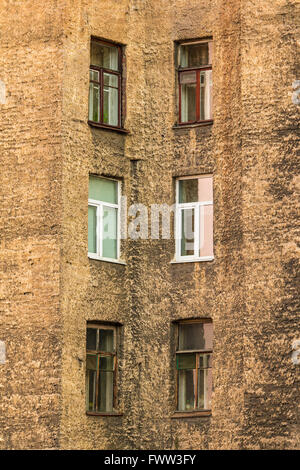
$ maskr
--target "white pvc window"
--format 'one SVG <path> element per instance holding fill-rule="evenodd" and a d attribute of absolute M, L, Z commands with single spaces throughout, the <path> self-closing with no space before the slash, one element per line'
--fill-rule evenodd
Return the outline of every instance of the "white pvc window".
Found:
<path fill-rule="evenodd" d="M 214 259 L 213 250 L 213 179 L 211 175 L 205 175 L 197 177 L 187 177 L 178 179 L 176 183 L 176 223 L 175 228 L 176 250 L 176 261 L 206 261 Z"/>
<path fill-rule="evenodd" d="M 120 256 L 120 237 L 119 233 L 120 221 L 120 183 L 116 180 L 98 177 L 94 176 L 90 176 L 89 183 L 88 218 L 88 256 L 92 258 L 117 261 Z"/>

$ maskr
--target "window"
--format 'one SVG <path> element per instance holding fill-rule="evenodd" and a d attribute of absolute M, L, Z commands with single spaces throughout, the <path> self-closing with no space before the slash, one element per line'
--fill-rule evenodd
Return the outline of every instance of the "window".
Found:
<path fill-rule="evenodd" d="M 182 411 L 211 410 L 212 380 L 212 354 L 213 332 L 211 320 L 204 319 L 195 321 L 183 321 L 178 324 L 178 339 L 176 355 L 177 383 L 177 410 Z"/>
<path fill-rule="evenodd" d="M 196 177 L 186 177 L 178 179 L 176 183 L 176 225 L 175 229 L 176 235 L 176 261 L 205 261 L 212 260 L 214 256 L 213 253 L 213 179 L 211 175 L 205 175 Z"/>
<path fill-rule="evenodd" d="M 91 59 L 90 72 L 89 103 L 89 122 L 99 124 L 108 127 L 121 127 L 121 46 L 94 39 L 91 40 L 91 51 L 90 55 Z"/>
<path fill-rule="evenodd" d="M 86 410 L 89 412 L 102 413 L 113 412 L 115 405 L 116 367 L 117 358 L 116 355 L 116 327 L 104 325 L 94 325 L 90 324 L 87 329 L 86 348 Z"/>
<path fill-rule="evenodd" d="M 89 181 L 88 223 L 88 256 L 92 258 L 108 260 L 115 260 L 119 259 L 120 246 L 119 225 L 119 221 L 120 215 L 119 211 L 120 191 L 120 183 L 116 180 L 98 177 L 94 176 L 90 176 Z"/>
<path fill-rule="evenodd" d="M 202 41 L 195 43 L 187 43 L 179 45 L 178 52 L 178 62 L 179 68 L 178 72 L 179 94 L 179 124 L 190 124 L 212 121 L 212 41 Z"/>

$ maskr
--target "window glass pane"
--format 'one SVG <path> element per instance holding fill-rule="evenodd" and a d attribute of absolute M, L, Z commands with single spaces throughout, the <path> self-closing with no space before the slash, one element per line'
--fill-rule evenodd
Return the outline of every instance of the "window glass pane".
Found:
<path fill-rule="evenodd" d="M 100 120 L 100 86 L 94 83 L 90 83 L 89 90 L 89 120 L 95 122 L 99 122 Z"/>
<path fill-rule="evenodd" d="M 86 347 L 89 350 L 93 350 L 94 352 L 97 348 L 97 329 L 93 328 L 87 328 L 87 332 Z"/>
<path fill-rule="evenodd" d="M 97 251 L 97 215 L 96 217 L 97 212 L 97 208 L 94 206 L 88 206 L 88 252 L 91 253 L 96 253 Z"/>
<path fill-rule="evenodd" d="M 179 77 L 180 79 L 180 83 L 183 84 L 187 84 L 196 83 L 196 72 L 194 71 L 190 71 L 192 72 L 181 72 Z"/>
<path fill-rule="evenodd" d="M 90 70 L 90 80 L 99 81 L 99 71 L 98 71 L 91 69 Z"/>
<path fill-rule="evenodd" d="M 117 88 L 115 88 L 104 86 L 103 93 L 103 123 L 109 124 L 111 125 L 118 126 L 118 99 L 119 93 Z"/>
<path fill-rule="evenodd" d="M 117 251 L 117 219 L 118 209 L 114 208 L 103 206 L 102 234 L 102 245 L 103 243 L 102 256 L 109 258 L 117 259 L 118 256 Z"/>
<path fill-rule="evenodd" d="M 204 71 L 200 72 L 200 120 L 208 120 L 212 118 L 211 107 L 211 95 L 212 85 L 211 80 L 212 74 L 211 70 L 207 71 Z"/>
<path fill-rule="evenodd" d="M 90 176 L 89 181 L 89 198 L 96 200 L 110 203 L 117 204 L 118 200 L 118 182 L 108 179 Z"/>
<path fill-rule="evenodd" d="M 209 54 L 208 43 L 198 43 L 200 44 L 184 45 L 180 47 L 180 67 L 194 67 L 201 66 L 209 64 Z"/>
<path fill-rule="evenodd" d="M 108 412 L 113 410 L 113 372 L 100 371 L 99 374 L 98 400 L 98 411 L 103 412 Z"/>
<path fill-rule="evenodd" d="M 99 350 L 105 352 L 113 352 L 114 350 L 114 330 L 110 329 L 100 329 L 99 332 Z"/>
<path fill-rule="evenodd" d="M 86 362 L 86 368 L 89 370 L 96 370 L 97 368 L 97 356 L 95 355 L 87 355 Z"/>
<path fill-rule="evenodd" d="M 196 121 L 196 84 L 182 84 L 181 87 L 181 122 L 192 122 Z"/>
<path fill-rule="evenodd" d="M 205 93 L 206 85 L 205 76 L 205 72 L 201 72 L 200 75 L 200 120 L 205 120 Z"/>
<path fill-rule="evenodd" d="M 203 178 L 198 178 L 197 183 L 198 181 L 198 201 L 201 202 L 209 201 L 213 201 L 213 178 L 211 177 L 201 177 Z"/>
<path fill-rule="evenodd" d="M 96 407 L 96 371 L 88 370 L 86 372 L 86 401 L 87 401 L 86 405 L 86 409 L 89 411 L 95 411 Z"/>
<path fill-rule="evenodd" d="M 112 87 L 114 87 L 118 88 L 118 76 L 114 74 L 112 74 L 104 73 L 104 85 Z"/>
<path fill-rule="evenodd" d="M 100 370 L 113 371 L 114 369 L 114 357 L 112 356 L 101 356 L 99 359 L 99 368 Z"/>
<path fill-rule="evenodd" d="M 212 354 L 200 354 L 199 357 L 199 368 L 208 368 L 212 367 Z"/>
<path fill-rule="evenodd" d="M 178 373 L 178 409 L 182 411 L 187 410 L 191 410 L 195 408 L 195 396 L 196 374 L 196 370 L 180 370 Z"/>
<path fill-rule="evenodd" d="M 199 220 L 200 228 L 199 226 L 200 232 L 200 257 L 209 256 L 213 256 L 213 205 L 206 205 L 201 207 L 200 208 L 200 216 Z"/>
<path fill-rule="evenodd" d="M 195 211 L 192 207 L 191 209 L 182 209 L 181 212 L 181 251 L 180 256 L 194 256 L 194 216 Z"/>
<path fill-rule="evenodd" d="M 196 368 L 196 354 L 177 354 L 177 368 L 180 369 L 192 369 Z"/>
<path fill-rule="evenodd" d="M 212 349 L 212 343 L 213 339 L 212 335 L 213 331 L 211 322 L 199 323 L 193 323 L 179 324 L 179 339 L 178 350 L 208 350 Z"/>
<path fill-rule="evenodd" d="M 198 187 L 198 179 L 186 179 L 184 180 L 179 180 L 179 203 L 183 203 L 196 202 L 198 201 L 199 194 Z"/>
<path fill-rule="evenodd" d="M 117 71 L 118 69 L 118 47 L 114 46 L 105 45 L 95 41 L 91 41 L 91 65 L 93 65 Z"/>
<path fill-rule="evenodd" d="M 199 369 L 198 372 L 198 408 L 207 409 L 211 409 L 211 404 L 212 382 L 212 370 L 210 369 Z"/>

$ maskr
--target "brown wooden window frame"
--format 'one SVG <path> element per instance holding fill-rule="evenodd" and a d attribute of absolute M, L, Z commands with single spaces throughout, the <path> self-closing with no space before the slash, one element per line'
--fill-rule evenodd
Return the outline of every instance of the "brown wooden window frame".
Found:
<path fill-rule="evenodd" d="M 98 38 L 92 37 L 91 42 L 95 42 L 102 45 L 116 48 L 118 51 L 118 71 L 107 68 L 94 65 L 90 63 L 89 75 L 91 71 L 95 71 L 99 73 L 99 80 L 92 80 L 89 76 L 89 84 L 94 83 L 99 86 L 99 95 L 100 93 L 99 102 L 99 121 L 95 121 L 88 119 L 88 123 L 93 126 L 116 130 L 125 131 L 122 125 L 122 95 L 123 97 L 122 89 L 123 85 L 122 66 L 122 46 L 118 44 L 104 40 Z M 104 88 L 104 75 L 105 73 L 117 76 L 118 78 L 118 125 L 114 125 L 106 123 L 103 118 Z"/>
<path fill-rule="evenodd" d="M 201 416 L 211 416 L 211 408 L 203 408 L 199 407 L 198 398 L 198 370 L 200 370 L 199 365 L 199 359 L 201 355 L 208 354 L 212 357 L 213 353 L 213 349 L 179 350 L 179 329 L 180 325 L 187 324 L 191 325 L 197 323 L 207 323 L 214 324 L 210 318 L 206 318 L 204 319 L 190 319 L 178 321 L 176 323 L 176 349 L 175 353 L 176 387 L 176 411 L 173 417 L 182 417 L 190 415 Z M 185 354 L 196 354 L 195 369 L 190 369 L 195 371 L 195 388 L 194 388 L 195 406 L 188 410 L 179 409 L 179 378 L 178 359 L 178 355 L 182 355 Z M 204 367 L 201 369 L 211 369 L 211 379 L 212 377 L 212 365 L 209 367 Z M 212 388 L 210 394 L 210 396 L 212 392 Z"/>
<path fill-rule="evenodd" d="M 95 395 L 93 400 L 95 404 L 94 409 L 89 409 L 88 403 L 89 397 L 88 392 L 89 392 L 87 380 L 88 380 L 87 373 L 89 369 L 88 369 L 86 365 L 86 414 L 91 415 L 110 415 L 121 414 L 116 411 L 117 401 L 117 367 L 118 363 L 117 358 L 117 340 L 118 326 L 112 324 L 92 323 L 88 323 L 87 326 L 86 335 L 88 329 L 93 329 L 97 330 L 96 337 L 96 345 L 99 345 L 99 330 L 113 330 L 113 351 L 101 351 L 100 349 L 92 350 L 86 348 L 86 359 L 89 356 L 96 356 L 97 365 L 96 372 L 95 391 Z M 99 361 L 100 357 L 113 357 L 113 372 L 112 399 L 112 410 L 102 411 L 97 409 L 99 389 L 100 377 L 99 378 L 100 372 Z"/>
<path fill-rule="evenodd" d="M 209 119 L 200 120 L 200 92 L 201 84 L 200 82 L 201 72 L 206 71 L 212 71 L 212 64 L 194 67 L 184 67 L 180 66 L 179 58 L 180 48 L 184 46 L 199 44 L 211 43 L 213 39 L 209 39 L 205 40 L 193 41 L 187 42 L 183 42 L 178 44 L 178 52 L 177 56 L 178 68 L 178 102 L 179 100 L 178 107 L 179 105 L 178 114 L 178 126 L 186 126 L 198 124 L 209 124 L 213 123 L 213 116 Z M 196 78 L 195 82 L 196 84 L 196 96 L 195 111 L 196 119 L 192 121 L 182 121 L 182 85 L 181 76 L 187 72 L 195 72 Z M 210 110 L 212 116 L 212 104 Z M 211 103 L 212 101 L 212 95 L 211 97 Z"/>

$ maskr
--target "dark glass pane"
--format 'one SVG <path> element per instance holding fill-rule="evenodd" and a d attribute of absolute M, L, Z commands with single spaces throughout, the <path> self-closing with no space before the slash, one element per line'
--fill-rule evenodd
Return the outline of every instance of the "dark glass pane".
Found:
<path fill-rule="evenodd" d="M 191 410 L 195 408 L 195 395 L 196 375 L 196 371 L 190 370 L 182 370 L 178 372 L 178 409 L 181 411 L 186 411 Z"/>
<path fill-rule="evenodd" d="M 179 203 L 184 203 L 197 202 L 199 198 L 198 191 L 198 179 L 186 179 L 182 180 L 179 180 Z"/>
<path fill-rule="evenodd" d="M 113 372 L 100 371 L 99 374 L 98 400 L 98 411 L 104 412 L 108 412 L 113 410 Z"/>
<path fill-rule="evenodd" d="M 86 388 L 87 386 L 86 394 L 86 398 L 87 402 L 86 407 L 88 411 L 95 411 L 96 407 L 95 396 L 96 398 L 95 390 L 96 392 L 96 371 L 87 370 L 86 373 Z"/>
<path fill-rule="evenodd" d="M 185 324 L 179 324 L 179 350 L 207 350 L 212 349 L 212 323 L 189 323 Z"/>
<path fill-rule="evenodd" d="M 99 332 L 99 349 L 100 351 L 109 352 L 113 352 L 114 350 L 114 330 L 112 329 L 100 329 Z"/>
<path fill-rule="evenodd" d="M 97 368 L 97 356 L 95 355 L 87 355 L 86 362 L 86 369 L 89 370 L 96 370 Z"/>
<path fill-rule="evenodd" d="M 114 357 L 112 356 L 101 356 L 99 359 L 99 369 L 102 370 L 113 371 L 114 369 Z"/>
<path fill-rule="evenodd" d="M 196 354 L 178 354 L 177 357 L 177 368 L 180 369 L 195 369 L 196 367 Z"/>
<path fill-rule="evenodd" d="M 209 54 L 208 43 L 197 44 L 187 45 L 181 46 L 180 55 L 180 63 L 181 67 L 196 67 L 206 65 L 209 63 Z"/>
<path fill-rule="evenodd" d="M 87 328 L 87 332 L 86 345 L 87 350 L 91 350 L 95 351 L 96 349 L 97 333 L 97 329 L 93 328 Z"/>

